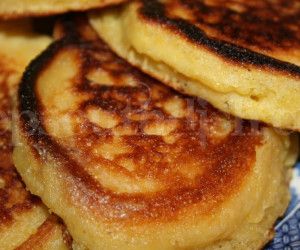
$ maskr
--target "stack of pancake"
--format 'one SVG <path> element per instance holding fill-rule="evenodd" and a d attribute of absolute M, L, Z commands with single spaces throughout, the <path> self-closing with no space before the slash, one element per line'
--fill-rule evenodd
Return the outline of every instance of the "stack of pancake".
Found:
<path fill-rule="evenodd" d="M 72 0 L 68 1 L 48 0 L 2 0 L 0 4 L 0 132 L 0 249 L 89 249 L 93 250 L 128 249 L 262 249 L 274 235 L 274 222 L 284 214 L 290 200 L 289 191 L 290 172 L 298 157 L 298 133 L 300 129 L 300 4 L 298 0 L 287 1 L 275 0 L 252 1 L 196 0 L 143 0 L 133 1 L 111 0 Z"/>

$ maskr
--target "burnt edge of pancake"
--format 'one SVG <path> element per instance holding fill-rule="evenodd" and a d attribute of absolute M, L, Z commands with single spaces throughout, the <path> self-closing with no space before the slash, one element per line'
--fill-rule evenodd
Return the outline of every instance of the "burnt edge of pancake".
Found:
<path fill-rule="evenodd" d="M 157 85 L 157 81 L 139 71 L 110 51 L 100 38 L 95 41 L 87 41 L 78 37 L 76 40 L 74 36 L 67 36 L 53 43 L 37 58 L 31 63 L 25 72 L 22 79 L 18 94 L 19 103 L 18 109 L 21 134 L 23 133 L 26 141 L 30 144 L 30 149 L 38 161 L 45 161 L 48 155 L 60 163 L 60 170 L 65 172 L 73 178 L 72 183 L 76 183 L 76 196 L 84 196 L 87 207 L 93 207 L 95 215 L 100 215 L 108 221 L 115 221 L 127 223 L 137 223 L 137 221 L 169 220 L 177 217 L 180 209 L 199 202 L 208 195 L 220 200 L 226 199 L 214 185 L 210 187 L 208 182 L 212 181 L 217 185 L 216 181 L 223 177 L 224 183 L 219 185 L 226 194 L 235 189 L 237 184 L 229 185 L 231 178 L 242 180 L 242 178 L 250 170 L 255 160 L 255 147 L 261 144 L 261 135 L 259 132 L 261 127 L 253 132 L 249 121 L 242 121 L 244 130 L 241 135 L 231 136 L 228 143 L 231 145 L 244 145 L 239 152 L 235 152 L 234 159 L 227 159 L 226 156 L 232 153 L 222 147 L 225 152 L 222 159 L 226 161 L 222 167 L 215 168 L 205 176 L 209 179 L 203 181 L 200 186 L 185 187 L 179 190 L 167 190 L 151 194 L 118 194 L 104 187 L 90 175 L 74 160 L 69 157 L 67 149 L 63 147 L 49 135 L 46 131 L 42 115 L 43 108 L 35 89 L 38 77 L 56 57 L 60 52 L 74 48 L 81 50 L 80 56 L 84 66 L 94 63 L 87 58 L 84 49 L 96 49 L 100 47 L 108 53 L 116 60 L 123 62 L 130 74 L 137 74 L 138 78 Z M 75 78 L 80 81 L 83 86 L 78 87 L 78 91 L 87 91 L 84 78 L 81 75 Z M 218 206 L 212 204 L 207 213 Z M 218 112 L 208 104 L 207 105 L 212 112 Z M 86 69 L 80 67 L 80 74 L 84 73 Z M 92 101 L 94 106 L 102 100 Z M 172 93 L 177 93 L 167 87 L 164 87 Z M 29 112 L 31 116 L 25 115 L 21 115 Z M 176 95 L 184 97 L 186 95 L 178 94 Z M 235 174 L 241 177 L 241 178 L 236 178 Z M 235 157 L 240 158 L 239 162 Z M 127 213 L 124 218 L 124 211 Z M 102 87 L 106 89 L 110 87 Z"/>
<path fill-rule="evenodd" d="M 287 74 L 292 77 L 300 78 L 300 67 L 294 64 L 276 59 L 270 57 L 239 46 L 232 43 L 212 38 L 206 35 L 204 31 L 189 22 L 179 18 L 169 18 L 166 14 L 165 6 L 157 0 L 141 0 L 141 6 L 138 7 L 138 14 L 144 19 L 151 22 L 162 25 L 163 27 L 167 27 L 170 31 L 182 36 L 192 43 L 198 45 L 203 46 L 224 59 L 245 67 L 245 64 L 258 67 L 263 67 L 266 69 L 278 71 Z"/>
<path fill-rule="evenodd" d="M 14 217 L 25 212 L 29 211 L 35 206 L 41 204 L 40 198 L 30 194 L 26 189 L 25 185 L 16 170 L 13 164 L 12 159 L 12 148 L 11 129 L 2 128 L 0 125 L 0 135 L 1 133 L 0 142 L 0 178 L 4 180 L 4 184 L 3 188 L 0 188 L 0 226 L 5 225 L 9 225 L 14 222 Z M 0 74 L 3 78 L 0 83 L 0 87 L 2 95 L 0 102 L 0 123 L 7 119 L 11 120 L 11 109 L 9 91 L 7 80 L 10 74 L 15 73 L 5 67 L 4 62 L 0 62 Z M 16 192 L 19 196 L 11 198 Z M 10 205 L 7 203 L 11 203 Z"/>

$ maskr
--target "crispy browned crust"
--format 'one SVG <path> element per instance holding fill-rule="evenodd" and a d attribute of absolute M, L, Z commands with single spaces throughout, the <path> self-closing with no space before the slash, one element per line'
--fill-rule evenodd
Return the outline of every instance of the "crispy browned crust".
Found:
<path fill-rule="evenodd" d="M 229 1 L 223 0 L 219 1 L 189 0 L 179 0 L 162 2 L 158 0 L 140 0 L 138 11 L 140 16 L 144 21 L 159 25 L 181 36 L 193 44 L 206 49 L 214 53 L 228 62 L 240 65 L 249 65 L 268 70 L 276 71 L 293 77 L 300 78 L 300 67 L 294 64 L 276 59 L 272 57 L 272 52 L 289 53 L 296 51 L 299 55 L 300 45 L 300 6 L 299 1 L 295 0 L 291 1 L 278 0 L 272 1 L 268 0 L 264 1 Z M 185 13 L 183 18 L 178 17 L 176 13 L 178 9 Z M 211 5 L 206 3 L 211 1 Z"/>
<path fill-rule="evenodd" d="M 134 68 L 111 51 L 103 41 L 93 35 L 88 37 L 78 36 L 78 34 L 93 34 L 91 29 L 89 32 L 71 32 L 53 44 L 35 60 L 28 67 L 22 80 L 18 95 L 19 104 L 18 113 L 30 112 L 34 117 L 20 116 L 20 128 L 37 160 L 43 164 L 45 154 L 60 163 L 60 169 L 69 176 L 67 186 L 71 184 L 70 190 L 76 190 L 76 194 L 72 199 L 108 221 L 115 221 L 127 223 L 140 223 L 158 220 L 162 221 L 175 219 L 179 211 L 194 204 L 202 204 L 198 213 L 209 214 L 239 189 L 245 177 L 252 168 L 255 158 L 255 149 L 261 142 L 260 124 L 255 129 L 248 121 L 236 120 L 218 111 L 206 102 L 200 99 L 185 96 L 165 86 Z M 135 132 L 122 138 L 133 151 L 119 157 L 131 158 L 139 168 L 131 172 L 119 166 L 117 160 L 110 162 L 110 171 L 120 173 L 128 177 L 141 177 L 150 176 L 164 185 L 163 190 L 155 193 L 140 193 L 134 194 L 118 193 L 106 188 L 88 173 L 83 166 L 85 161 L 107 162 L 107 159 L 93 155 L 91 147 L 86 146 L 112 141 L 114 137 L 111 129 L 105 129 L 87 120 L 75 128 L 76 134 L 76 157 L 81 157 L 79 162 L 70 156 L 70 150 L 62 145 L 45 130 L 46 125 L 43 113 L 48 107 L 43 106 L 36 88 L 38 78 L 57 57 L 61 53 L 72 50 L 79 51 L 77 60 L 79 73 L 74 79 L 74 88 L 78 95 L 87 94 L 90 98 L 82 102 L 79 108 L 71 114 L 74 120 L 79 114 L 85 114 L 89 108 L 100 108 L 120 118 L 120 126 L 129 125 Z M 175 133 L 178 137 L 174 144 L 167 144 L 161 136 L 146 134 L 142 129 L 150 122 L 160 123 L 167 120 L 176 120 L 178 125 Z M 187 106 L 193 108 L 192 117 L 175 118 L 166 113 L 158 104 L 174 97 L 179 98 Z M 186 164 L 187 161 L 194 162 L 202 161 L 206 172 L 192 180 L 175 171 L 174 164 Z M 235 123 L 236 128 L 240 130 L 232 132 L 219 142 L 210 131 L 218 126 L 219 118 L 226 117 Z M 100 67 L 111 76 L 115 83 L 111 86 L 96 84 L 86 78 L 87 72 Z M 137 86 L 124 86 L 124 79 L 128 75 L 136 80 Z M 129 121 L 127 116 L 129 112 L 134 116 L 142 115 L 147 122 L 138 119 Z M 168 152 L 171 159 L 170 165 L 164 152 Z M 78 22 L 72 27 L 82 27 Z M 60 31 L 69 30 L 60 27 Z"/>
<path fill-rule="evenodd" d="M 81 6 L 80 9 L 76 8 L 69 8 L 58 10 L 53 10 L 49 9 L 48 11 L 32 11 L 29 9 L 10 11 L 12 12 L 4 11 L 0 11 L 0 19 L 5 20 L 19 19 L 29 17 L 42 17 L 49 16 L 66 13 L 74 11 L 83 12 L 92 9 L 102 8 L 104 7 L 116 5 L 125 2 L 129 1 L 127 0 L 99 0 L 99 2 L 93 2 L 92 4 L 84 5 L 86 6 Z"/>
<path fill-rule="evenodd" d="M 30 193 L 26 191 L 25 187 L 12 162 L 12 153 L 11 130 L 4 125 L 5 123 L 9 123 L 11 119 L 11 111 L 8 80 L 10 75 L 14 74 L 13 70 L 6 69 L 2 62 L 0 65 L 0 74 L 2 78 L 0 82 L 1 97 L 0 100 L 0 167 L 0 205 L 0 225 L 4 226 L 14 222 L 14 217 L 28 211 L 41 202 L 37 197 L 30 195 Z"/>

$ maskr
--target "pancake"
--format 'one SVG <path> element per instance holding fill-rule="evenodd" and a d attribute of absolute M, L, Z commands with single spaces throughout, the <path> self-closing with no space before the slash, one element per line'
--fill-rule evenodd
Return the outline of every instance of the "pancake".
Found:
<path fill-rule="evenodd" d="M 25 187 L 13 164 L 12 157 L 11 124 L 11 96 L 15 93 L 17 84 L 24 69 L 27 63 L 46 47 L 51 39 L 33 33 L 27 21 L 17 27 L 14 23 L 1 23 L 0 26 L 0 126 L 0 228 L 0 248 L 7 250 L 13 249 L 24 250 L 28 249 L 33 250 L 44 250 L 70 249 L 71 239 L 66 230 L 64 225 L 53 215 L 49 215 L 48 210 L 42 203 L 39 198 L 30 194 Z"/>
<path fill-rule="evenodd" d="M 1 114 L 0 121 L 0 130 L 1 134 L 0 141 L 0 227 L 0 248 L 5 250 L 14 249 L 22 250 L 31 249 L 70 249 L 68 244 L 63 235 L 67 236 L 65 228 L 62 224 L 58 222 L 56 217 L 49 216 L 47 208 L 42 204 L 39 198 L 30 194 L 26 189 L 20 177 L 17 173 L 12 161 L 12 148 L 10 122 L 11 113 L 10 108 L 10 86 L 15 86 L 15 83 L 9 82 L 19 78 L 12 74 L 17 74 L 10 70 L 6 69 L 1 60 L 0 69 L 0 89 L 1 93 L 0 104 L 0 110 Z"/>
<path fill-rule="evenodd" d="M 33 58 L 39 54 L 42 50 L 46 48 L 51 41 L 51 39 L 49 36 L 38 34 L 34 31 L 33 27 L 32 20 L 28 19 L 17 21 L 4 21 L 0 22 L 0 51 L 1 61 L 5 61 L 5 66 L 13 69 L 21 74 L 22 74 L 25 68 Z"/>
<path fill-rule="evenodd" d="M 277 0 L 253 1 L 241 0 L 237 1 L 191 0 L 143 0 L 133 2 L 122 8 L 109 9 L 103 12 L 94 13 L 91 17 L 91 22 L 96 30 L 115 52 L 146 72 L 181 92 L 200 97 L 208 101 L 214 106 L 223 111 L 242 118 L 262 121 L 276 127 L 300 131 L 300 4 L 298 0 L 286 1 Z"/>
<path fill-rule="evenodd" d="M 14 161 L 18 170 L 31 192 L 41 197 L 44 203 L 63 219 L 73 239 L 89 249 L 144 249 L 259 249 L 273 236 L 273 225 L 277 218 L 283 214 L 289 201 L 288 180 L 289 167 L 295 163 L 297 149 L 290 136 L 258 123 L 241 120 L 222 113 L 203 100 L 181 94 L 169 88 L 133 67 L 113 53 L 85 22 L 80 18 L 75 20 L 66 20 L 56 28 L 56 36 L 60 38 L 30 64 L 23 76 L 15 106 L 14 137 L 17 145 L 14 150 Z M 32 115 L 21 115 L 25 112 Z"/>
<path fill-rule="evenodd" d="M 104 7 L 109 5 L 113 5 L 126 1 L 124 0 L 70 0 L 66 1 L 56 0 L 0 0 L 0 19 L 14 19 L 23 17 L 34 16 L 48 16 L 56 14 L 65 13 L 71 11 L 84 11 L 89 9 L 96 8 Z"/>

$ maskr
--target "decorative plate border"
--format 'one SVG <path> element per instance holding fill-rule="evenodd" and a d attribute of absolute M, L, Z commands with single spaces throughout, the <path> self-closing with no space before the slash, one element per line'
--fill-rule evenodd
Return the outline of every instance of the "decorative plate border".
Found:
<path fill-rule="evenodd" d="M 293 178 L 291 184 L 291 189 L 292 199 L 289 207 L 283 219 L 279 221 L 275 228 L 276 232 L 276 235 L 274 239 L 265 249 L 266 250 L 300 250 L 300 161 L 296 166 L 293 173 Z"/>

